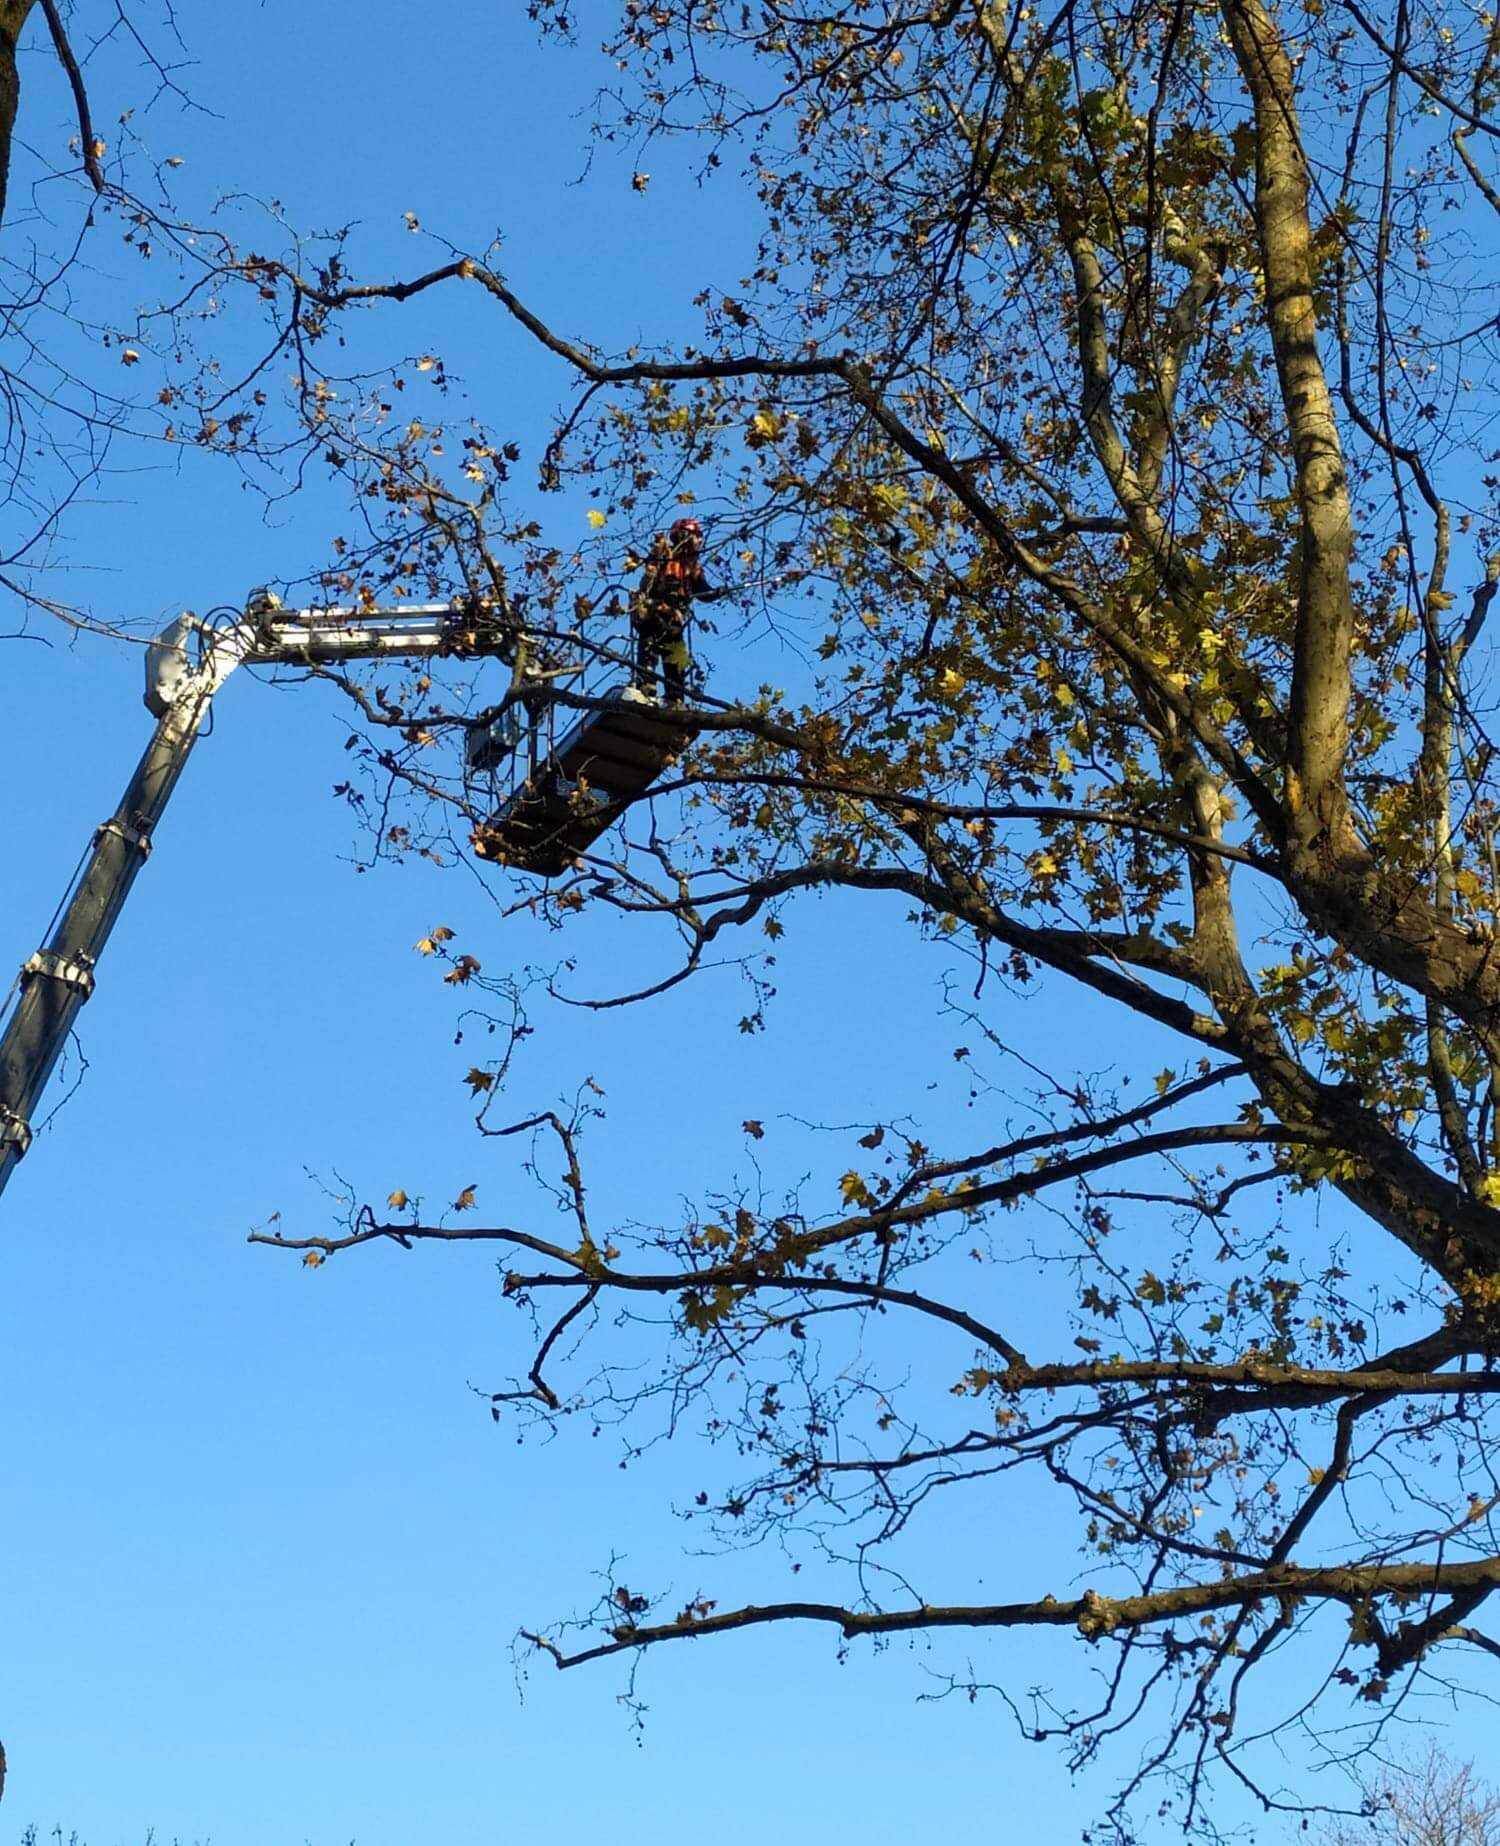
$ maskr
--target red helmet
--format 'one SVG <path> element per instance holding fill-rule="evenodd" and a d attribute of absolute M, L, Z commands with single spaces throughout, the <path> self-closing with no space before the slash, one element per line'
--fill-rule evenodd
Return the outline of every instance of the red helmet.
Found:
<path fill-rule="evenodd" d="M 703 536 L 702 526 L 695 518 L 682 518 L 675 521 L 669 529 L 669 538 L 674 546 L 690 539 L 695 543 L 701 543 Z"/>

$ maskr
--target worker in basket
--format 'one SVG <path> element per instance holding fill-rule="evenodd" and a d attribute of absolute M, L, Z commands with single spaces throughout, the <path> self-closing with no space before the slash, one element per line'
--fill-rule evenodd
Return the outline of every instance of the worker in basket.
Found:
<path fill-rule="evenodd" d="M 693 601 L 716 601 L 728 593 L 709 584 L 701 564 L 702 529 L 697 519 L 677 519 L 666 534 L 657 536 L 647 559 L 639 587 L 632 601 L 631 617 L 636 639 L 636 661 L 631 690 L 642 699 L 655 696 L 656 664 L 659 659 L 665 699 L 671 704 L 685 704 L 690 657 L 687 638 L 687 625 Z"/>

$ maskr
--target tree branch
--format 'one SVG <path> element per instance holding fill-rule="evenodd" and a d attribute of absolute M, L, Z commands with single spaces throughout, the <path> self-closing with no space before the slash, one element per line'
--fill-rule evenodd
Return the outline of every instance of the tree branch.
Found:
<path fill-rule="evenodd" d="M 106 182 L 100 163 L 98 150 L 99 144 L 92 125 L 90 107 L 81 71 L 71 47 L 55 0 L 40 0 L 58 58 L 66 74 L 73 96 L 79 130 L 83 167 L 96 193 L 101 194 L 106 190 Z"/>
<path fill-rule="evenodd" d="M 1483 1595 L 1500 1586 L 1500 1557 L 1454 1564 L 1425 1563 L 1301 1568 L 1292 1565 L 1126 1597 L 1110 1598 L 1089 1590 L 1080 1598 L 952 1607 L 925 1605 L 912 1609 L 866 1612 L 825 1603 L 797 1602 L 749 1606 L 692 1620 L 648 1626 L 620 1625 L 610 1641 L 569 1655 L 534 1632 L 524 1636 L 566 1668 L 669 1641 L 699 1638 L 778 1622 L 805 1621 L 835 1625 L 846 1640 L 865 1635 L 926 1632 L 942 1628 L 1072 1627 L 1092 1642 L 1121 1629 L 1134 1629 L 1273 1599 L 1313 1599 L 1357 1607 L 1377 1597 L 1432 1594 Z"/>

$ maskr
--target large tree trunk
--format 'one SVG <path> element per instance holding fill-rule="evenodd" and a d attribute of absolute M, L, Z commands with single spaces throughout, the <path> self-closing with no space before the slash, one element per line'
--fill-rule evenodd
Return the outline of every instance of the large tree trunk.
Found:
<path fill-rule="evenodd" d="M 0 221 L 4 216 L 13 132 L 19 99 L 19 76 L 16 52 L 20 32 L 36 0 L 0 0 Z"/>

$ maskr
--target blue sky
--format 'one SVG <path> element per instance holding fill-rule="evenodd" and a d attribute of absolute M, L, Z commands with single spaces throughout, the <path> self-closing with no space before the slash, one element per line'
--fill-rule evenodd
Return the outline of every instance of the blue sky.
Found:
<path fill-rule="evenodd" d="M 483 1250 L 370 1254 L 313 1275 L 242 1240 L 277 1211 L 299 1228 L 322 1229 L 335 1171 L 373 1194 L 479 1186 L 482 1205 L 529 1199 L 467 1125 L 451 997 L 411 945 L 442 920 L 492 968 L 557 952 L 515 924 L 497 941 L 491 906 L 466 872 L 351 868 L 361 844 L 330 787 L 344 772 L 345 719 L 321 689 L 270 690 L 245 677 L 225 692 L 115 939 L 82 1026 L 88 1075 L 8 1189 L 0 1248 L 0 1443 L 7 1458 L 0 1697 L 11 1768 L 0 1838 L 59 1823 L 95 1846 L 132 1846 L 147 1833 L 237 1846 L 490 1842 L 535 1833 L 671 1845 L 701 1838 L 884 1839 L 971 1827 L 1006 1778 L 1041 1776 L 1035 1838 L 1073 1838 L 1085 1813 L 1055 1761 L 1018 1753 L 996 1708 L 926 1704 L 922 1649 L 838 1663 L 828 1635 L 757 1636 L 652 1665 L 642 1738 L 617 1702 L 619 1675 L 515 1674 L 514 1630 L 585 1604 L 612 1550 L 658 1581 L 700 1581 L 670 1512 L 684 1478 L 663 1456 L 622 1473 L 610 1437 L 519 1448 L 468 1388 L 502 1383 L 520 1335 Z M 307 9 L 278 4 L 182 12 L 208 119 L 163 104 L 135 126 L 188 177 L 280 198 L 299 224 L 359 221 L 368 260 L 409 267 L 432 260 L 402 214 L 479 248 L 502 226 L 505 269 L 543 309 L 608 344 L 687 323 L 687 301 L 710 275 L 737 276 L 735 216 L 660 177 L 643 200 L 618 161 L 578 188 L 589 61 L 538 49 L 497 7 L 462 7 L 463 57 L 414 35 L 409 8 Z M 665 1156 L 682 1193 L 711 1176 L 710 1147 L 663 1140 L 664 1106 L 685 1076 L 675 1032 L 705 1035 L 728 1128 L 751 1112 L 820 1114 L 829 1079 L 851 1116 L 895 1105 L 906 1085 L 882 1056 L 904 931 L 893 906 L 890 935 L 810 905 L 778 1030 L 753 1044 L 732 1033 L 745 996 L 731 974 L 653 1017 L 563 1015 L 534 1046 L 525 1093 L 547 1101 L 590 1070 L 611 1095 L 596 1147 L 622 1210 Z M 109 810 L 148 732 L 137 650 L 56 638 L 7 647 L 6 776 L 26 789 L 12 820 L 4 916 L 15 961 L 31 949 L 92 827 Z M 138 456 L 73 521 L 69 587 L 107 617 L 154 625 L 301 569 L 333 528 L 328 508 L 302 501 L 273 521 L 225 472 Z M 464 371 L 477 403 L 534 423 L 563 381 L 456 294 L 410 335 Z M 29 127 L 63 108 L 41 60 L 28 73 Z M 926 984 L 899 1000 L 920 1035 L 937 989 Z M 860 978 L 834 987 L 820 970 L 834 943 Z"/>
<path fill-rule="evenodd" d="M 657 1583 L 785 1593 L 774 1562 L 713 1565 L 687 1555 L 671 1509 L 695 1485 L 692 1457 L 658 1450 L 624 1471 L 611 1435 L 519 1447 L 478 1398 L 516 1364 L 520 1331 L 483 1249 L 368 1252 L 314 1274 L 243 1241 L 253 1225 L 324 1229 L 330 1190 L 448 1196 L 477 1181 L 481 1211 L 535 1210 L 504 1150 L 476 1145 L 466 1112 L 453 999 L 412 944 L 440 921 L 493 972 L 557 956 L 557 941 L 496 912 L 467 869 L 353 868 L 361 844 L 330 788 L 343 775 L 347 720 L 322 688 L 272 689 L 243 676 L 225 692 L 107 957 L 82 1026 L 87 1075 L 6 1193 L 0 1237 L 0 1451 L 5 1458 L 0 1728 L 12 1760 L 0 1839 L 59 1823 L 94 1846 L 134 1846 L 147 1832 L 227 1846 L 377 1846 L 607 1836 L 619 1845 L 857 1838 L 870 1842 L 1023 1828 L 1039 1846 L 1076 1838 L 1104 1785 L 1076 1794 L 1057 1756 L 1020 1746 L 998 1704 L 919 1703 L 937 1658 L 905 1645 L 839 1662 L 828 1635 L 759 1632 L 647 1662 L 643 1736 L 617 1701 L 618 1673 L 515 1673 L 514 1631 L 582 1606 L 612 1551 Z M 628 154 L 608 151 L 578 187 L 593 59 L 533 44 L 519 9 L 463 3 L 427 27 L 389 0 L 357 9 L 266 5 L 180 9 L 207 117 L 161 103 L 134 127 L 205 192 L 243 186 L 308 225 L 357 221 L 367 265 L 412 271 L 433 259 L 402 214 L 470 248 L 503 230 L 502 268 L 540 311 L 608 346 L 691 328 L 691 295 L 742 272 L 747 226 L 730 180 L 705 197 L 654 154 L 651 189 L 633 192 Z M 559 1013 L 530 1044 L 517 1095 L 544 1103 L 592 1073 L 610 1109 L 591 1141 L 606 1219 L 715 1181 L 720 1150 L 744 1116 L 829 1118 L 871 1120 L 908 1106 L 914 1086 L 893 1042 L 932 1064 L 936 1119 L 965 1109 L 953 1023 L 937 1017 L 942 958 L 913 948 L 900 901 L 804 904 L 781 961 L 782 998 L 763 1039 L 736 1035 L 745 990 L 725 972 L 645 1015 Z M 58 637 L 5 644 L 7 833 L 6 953 L 22 961 L 147 737 L 138 649 Z M 225 470 L 121 456 L 127 468 L 76 514 L 65 552 L 75 596 L 148 628 L 302 570 L 337 521 L 316 490 L 270 518 Z M 442 351 L 486 412 L 534 428 L 565 381 L 458 291 L 412 320 L 408 349 Z M 1064 1680 L 1078 1669 L 1054 1644 L 1001 1643 L 1018 1681 Z M 1020 1045 L 1079 1040 L 1084 1016 L 1064 1005 L 1011 1022 Z M 66 121 L 54 79 L 40 58 L 28 72 L 27 132 Z M 707 1133 L 673 1135 L 680 1097 L 712 1084 Z M 1029 1556 L 1024 1532 L 983 1534 L 1000 1570 Z M 975 1536 L 958 1525 L 930 1541 L 934 1574 Z M 560 544 L 583 542 L 582 507 L 550 504 Z M 98 81 L 148 93 L 125 59 L 103 57 Z M 769 646 L 745 663 L 727 642 L 721 672 L 779 670 Z"/>

